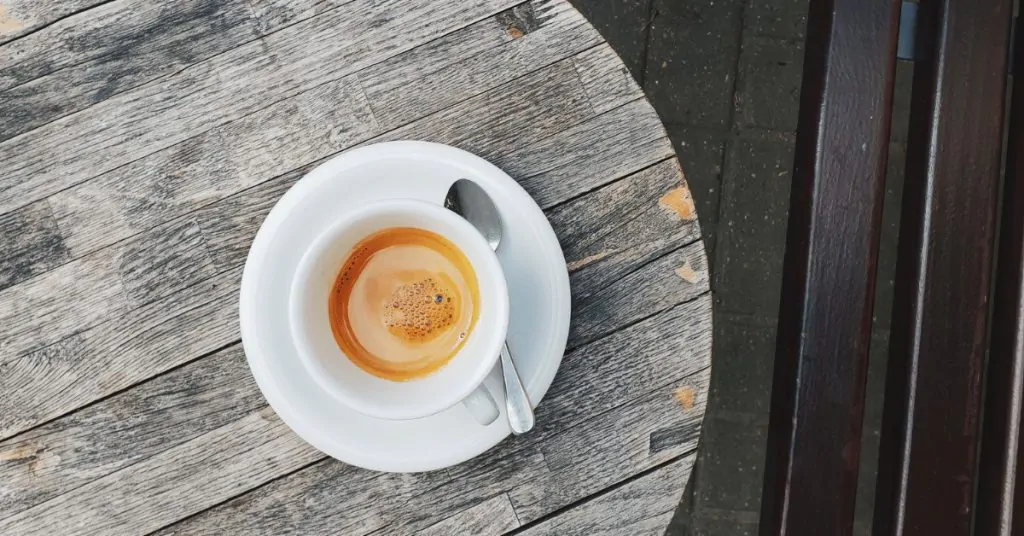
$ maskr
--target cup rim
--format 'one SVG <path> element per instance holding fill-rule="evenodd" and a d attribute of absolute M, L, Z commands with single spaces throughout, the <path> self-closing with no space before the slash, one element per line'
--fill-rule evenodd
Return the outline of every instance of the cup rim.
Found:
<path fill-rule="evenodd" d="M 506 279 L 497 255 L 480 232 L 462 217 L 438 204 L 416 199 L 392 199 L 375 202 L 345 214 L 319 232 L 301 257 L 292 280 L 289 299 L 289 326 L 300 361 L 317 384 L 339 401 L 368 416 L 391 420 L 406 420 L 426 417 L 443 411 L 461 402 L 482 384 L 499 359 L 501 346 L 506 338 L 509 319 L 509 298 Z M 470 348 L 469 339 L 485 338 L 481 355 L 470 373 L 432 398 L 433 402 L 419 404 L 416 408 L 406 405 L 382 406 L 368 401 L 356 395 L 340 384 L 329 374 L 302 326 L 297 324 L 302 316 L 297 310 L 304 305 L 302 284 L 310 278 L 319 260 L 326 252 L 333 240 L 337 240 L 348 228 L 374 215 L 391 210 L 417 212 L 438 219 L 459 230 L 459 237 L 445 236 L 459 247 L 468 258 L 472 256 L 465 250 L 471 248 L 478 255 L 471 255 L 478 261 L 471 261 L 480 286 L 486 281 L 494 286 L 489 298 L 496 314 L 495 321 L 485 326 L 477 324 L 469 335 L 467 341 L 441 369 L 423 377 L 393 383 L 415 383 L 432 377 L 454 362 Z M 358 369 L 369 378 L 381 379 L 363 370 Z M 339 347 L 342 357 L 347 358 Z M 484 266 L 477 266 L 479 260 Z"/>

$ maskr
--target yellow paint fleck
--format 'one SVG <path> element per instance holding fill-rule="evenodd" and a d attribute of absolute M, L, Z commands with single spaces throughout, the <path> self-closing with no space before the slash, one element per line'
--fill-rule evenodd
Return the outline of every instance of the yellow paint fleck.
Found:
<path fill-rule="evenodd" d="M 58 466 L 61 460 L 60 456 L 50 453 L 44 451 L 44 452 L 39 453 L 38 457 L 30 464 L 29 469 L 32 474 L 38 474 L 54 467 Z"/>
<path fill-rule="evenodd" d="M 695 390 L 689 386 L 682 386 L 675 389 L 673 394 L 676 399 L 682 406 L 686 410 L 693 408 L 695 403 Z"/>
<path fill-rule="evenodd" d="M 24 446 L 17 447 L 13 449 L 0 452 L 0 461 L 10 461 L 19 460 L 32 457 L 36 455 L 39 449 L 32 445 L 22 445 Z"/>
<path fill-rule="evenodd" d="M 614 252 L 610 250 L 608 250 L 587 256 L 581 259 L 567 263 L 567 267 L 569 271 L 574 271 L 593 263 L 601 260 L 607 257 Z"/>
<path fill-rule="evenodd" d="M 676 269 L 675 272 L 678 276 L 689 283 L 694 284 L 700 279 L 699 274 L 693 269 L 688 260 L 687 260 L 684 265 Z"/>
<path fill-rule="evenodd" d="M 524 36 L 524 33 L 514 25 L 510 24 L 506 29 L 506 33 L 513 39 L 518 39 Z"/>
<path fill-rule="evenodd" d="M 21 21 L 15 18 L 8 12 L 8 8 L 4 5 L 0 5 L 0 35 L 9 34 L 21 29 L 24 27 L 24 23 Z"/>
<path fill-rule="evenodd" d="M 675 215 L 678 219 L 690 221 L 696 217 L 696 211 L 689 188 L 685 185 L 671 190 L 662 196 L 659 200 L 659 205 L 664 209 Z"/>

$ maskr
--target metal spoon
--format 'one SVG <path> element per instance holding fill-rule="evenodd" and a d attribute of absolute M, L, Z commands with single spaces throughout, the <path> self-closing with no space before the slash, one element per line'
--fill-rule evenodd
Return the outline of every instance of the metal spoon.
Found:
<path fill-rule="evenodd" d="M 488 195 L 479 185 L 465 178 L 457 180 L 450 188 L 444 202 L 444 206 L 460 215 L 472 224 L 485 238 L 493 250 L 497 251 L 501 238 L 501 222 L 499 213 Z M 532 407 L 515 366 L 506 342 L 502 348 L 500 355 L 506 395 L 506 408 L 512 432 L 517 435 L 525 433 L 532 429 L 535 421 Z"/>

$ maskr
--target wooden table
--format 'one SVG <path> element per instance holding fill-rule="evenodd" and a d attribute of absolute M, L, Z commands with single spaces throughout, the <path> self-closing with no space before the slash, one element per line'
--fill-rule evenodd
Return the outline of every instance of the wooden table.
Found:
<path fill-rule="evenodd" d="M 673 513 L 693 464 L 710 372 L 711 304 L 705 255 L 692 201 L 662 124 L 615 54 L 578 12 L 562 0 L 238 0 L 174 2 L 151 0 L 6 0 L 0 4 L 0 406 L 0 534 L 127 533 L 302 534 L 661 534 Z M 293 183 L 316 164 L 351 146 L 393 139 L 425 139 L 451 144 L 485 157 L 513 175 L 546 210 L 566 253 L 573 287 L 574 315 L 566 358 L 552 388 L 537 410 L 538 427 L 463 465 L 425 474 L 376 474 L 326 458 L 294 435 L 267 406 L 249 373 L 239 341 L 236 308 L 240 273 L 250 241 L 268 210 Z"/>

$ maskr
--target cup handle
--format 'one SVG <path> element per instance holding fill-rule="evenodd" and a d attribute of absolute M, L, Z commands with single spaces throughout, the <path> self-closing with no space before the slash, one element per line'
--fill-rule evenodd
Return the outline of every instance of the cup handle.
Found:
<path fill-rule="evenodd" d="M 468 409 L 473 416 L 481 425 L 486 426 L 494 422 L 499 417 L 499 409 L 493 398 L 485 386 L 482 384 L 461 402 Z"/>

